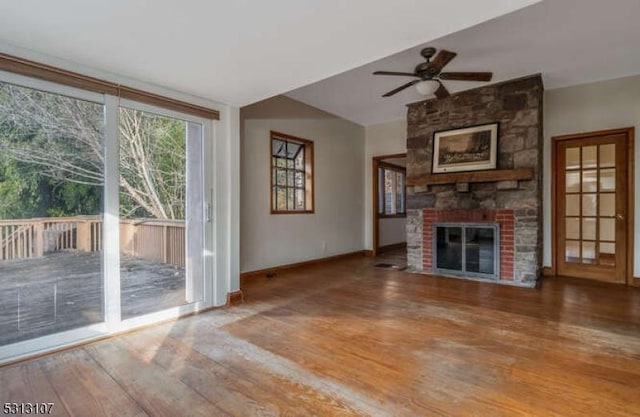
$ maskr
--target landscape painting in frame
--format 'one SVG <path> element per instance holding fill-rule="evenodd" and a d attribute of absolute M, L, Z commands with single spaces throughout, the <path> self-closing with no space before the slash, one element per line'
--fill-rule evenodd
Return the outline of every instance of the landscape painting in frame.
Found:
<path fill-rule="evenodd" d="M 498 122 L 484 125 L 438 132 L 434 133 L 433 148 L 433 158 L 432 173 L 438 173 L 470 171 L 496 169 Z"/>

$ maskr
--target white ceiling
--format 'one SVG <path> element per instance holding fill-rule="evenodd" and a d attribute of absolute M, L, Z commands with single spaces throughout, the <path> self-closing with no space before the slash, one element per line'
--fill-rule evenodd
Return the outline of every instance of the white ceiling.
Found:
<path fill-rule="evenodd" d="M 413 78 L 378 76 L 371 75 L 374 70 L 411 71 L 421 60 L 419 50 L 426 45 L 447 49 L 459 54 L 445 69 L 452 71 L 494 71 L 493 83 L 535 73 L 542 73 L 546 90 L 550 89 L 640 73 L 640 0 L 546 0 L 532 6 L 418 46 L 288 93 L 290 97 L 360 124 L 368 125 L 406 118 L 406 104 L 424 99 L 412 87 L 390 98 L 379 96 Z M 484 84 L 472 82 L 445 82 L 451 93 Z"/>
<path fill-rule="evenodd" d="M 426 41 L 534 3 L 539 0 L 396 0 L 392 2 L 385 0 L 181 0 L 23 0 L 3 1 L 0 7 L 0 42 L 11 47 L 22 48 L 78 64 L 229 104 L 241 106 L 308 84 Z"/>

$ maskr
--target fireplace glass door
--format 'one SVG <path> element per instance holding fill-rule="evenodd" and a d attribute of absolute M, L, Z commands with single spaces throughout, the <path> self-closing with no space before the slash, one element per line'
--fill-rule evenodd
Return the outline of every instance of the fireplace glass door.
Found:
<path fill-rule="evenodd" d="M 434 224 L 434 244 L 435 272 L 484 278 L 499 279 L 498 269 L 499 247 L 499 224 L 457 224 Z"/>

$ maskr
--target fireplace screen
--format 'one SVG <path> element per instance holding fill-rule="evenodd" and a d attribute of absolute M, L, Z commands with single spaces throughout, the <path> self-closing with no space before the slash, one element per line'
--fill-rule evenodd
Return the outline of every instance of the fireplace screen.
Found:
<path fill-rule="evenodd" d="M 447 224 L 437 223 L 434 226 L 434 235 L 433 253 L 435 272 L 484 278 L 499 279 L 499 224 L 485 224 L 451 223 Z"/>

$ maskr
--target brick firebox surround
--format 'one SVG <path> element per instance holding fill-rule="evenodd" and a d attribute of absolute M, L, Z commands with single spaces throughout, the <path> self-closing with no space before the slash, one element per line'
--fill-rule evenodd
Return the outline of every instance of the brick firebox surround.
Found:
<path fill-rule="evenodd" d="M 424 209 L 422 214 L 423 222 L 423 271 L 432 271 L 433 267 L 432 259 L 433 223 L 445 222 L 450 223 L 460 222 L 471 223 L 498 223 L 500 227 L 500 272 L 499 280 L 509 282 L 513 281 L 514 275 L 514 226 L 515 219 L 513 210 L 506 209 L 498 210 L 472 210 L 456 209 L 452 210 Z"/>

